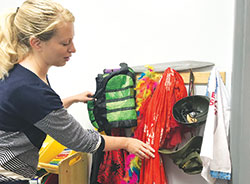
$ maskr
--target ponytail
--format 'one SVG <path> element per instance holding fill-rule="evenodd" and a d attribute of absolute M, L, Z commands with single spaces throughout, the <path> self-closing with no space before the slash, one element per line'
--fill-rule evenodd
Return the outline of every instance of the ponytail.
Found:
<path fill-rule="evenodd" d="M 14 25 L 14 20 L 16 13 L 14 12 L 10 12 L 8 13 L 3 15 L 0 19 L 0 79 L 4 80 L 3 79 L 7 76 L 8 76 L 8 72 L 12 67 L 13 69 L 14 64 L 17 63 L 18 58 L 17 55 L 17 41 L 18 43 L 17 37 L 17 33 L 16 28 Z"/>

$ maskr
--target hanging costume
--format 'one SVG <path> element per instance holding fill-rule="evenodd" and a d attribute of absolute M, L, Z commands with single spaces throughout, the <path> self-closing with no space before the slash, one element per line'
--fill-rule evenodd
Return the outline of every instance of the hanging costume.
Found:
<path fill-rule="evenodd" d="M 182 126 L 177 123 L 174 119 L 172 113 L 172 108 L 176 101 L 180 100 L 182 98 L 187 96 L 187 92 L 182 78 L 179 73 L 172 69 L 168 67 L 163 74 L 161 79 L 154 92 L 152 96 L 147 98 L 147 107 L 141 119 L 140 125 L 139 126 L 143 129 L 136 129 L 135 134 L 135 138 L 140 138 L 142 141 L 147 143 L 156 150 L 160 148 L 172 148 L 181 142 Z M 166 178 L 162 160 L 158 152 L 155 153 L 155 158 L 146 159 L 142 160 L 142 165 L 140 173 L 140 184 L 153 184 L 151 183 L 164 184 L 168 182 Z M 142 137 L 136 137 L 136 136 L 141 134 L 136 133 L 136 131 L 142 131 Z"/>
<path fill-rule="evenodd" d="M 137 125 L 137 120 L 135 100 L 135 93 L 134 89 L 135 85 L 135 74 L 133 70 L 128 67 L 126 63 L 120 63 L 121 69 L 105 69 L 103 74 L 99 74 L 96 78 L 96 91 L 93 97 L 94 99 L 88 102 L 88 107 L 89 117 L 92 124 L 99 132 L 103 131 L 108 132 L 113 128 L 129 128 L 133 127 Z"/>
<path fill-rule="evenodd" d="M 191 134 L 191 138 L 183 145 L 178 145 L 176 148 L 168 150 L 169 149 L 159 149 L 158 151 L 163 154 L 168 155 L 173 161 L 176 165 L 186 173 L 192 175 L 196 174 L 200 174 L 203 168 L 201 159 L 199 154 L 201 149 L 202 137 L 200 136 L 194 135 L 194 131 L 201 125 L 206 122 L 207 114 L 209 106 L 209 98 L 206 96 L 198 95 L 194 95 L 194 76 L 192 70 L 190 70 L 189 89 L 189 96 L 181 99 L 174 104 L 173 109 L 173 116 L 177 122 L 188 128 L 190 128 L 189 133 Z"/>
<path fill-rule="evenodd" d="M 128 152 L 127 151 L 122 149 L 123 150 L 104 151 L 103 159 L 99 167 L 97 179 L 97 181 L 95 184 L 120 184 L 120 183 L 122 179 L 125 175 L 125 160 L 128 154 Z M 111 135 L 114 136 L 125 136 L 124 129 L 120 128 L 115 128 L 111 130 Z"/>
<path fill-rule="evenodd" d="M 99 74 L 96 78 L 96 91 L 93 97 L 94 98 L 92 101 L 88 101 L 88 107 L 89 117 L 93 125 L 99 132 L 104 131 L 106 135 L 119 136 L 125 136 L 124 128 L 129 128 L 133 127 L 137 125 L 137 120 L 135 100 L 135 93 L 134 89 L 135 85 L 135 74 L 133 70 L 128 67 L 126 63 L 120 63 L 121 69 L 105 69 L 103 74 Z M 90 183 L 93 184 L 100 183 L 105 184 L 114 183 L 120 183 L 125 174 L 125 160 L 128 153 L 124 150 L 116 150 L 118 151 L 97 152 L 93 154 L 92 161 L 93 159 L 92 165 Z"/>
<path fill-rule="evenodd" d="M 146 65 L 147 69 L 146 71 L 141 74 L 141 75 L 138 79 L 137 84 L 135 89 L 136 91 L 136 103 L 137 107 L 136 109 L 138 117 L 137 120 L 138 125 L 135 129 L 134 133 L 134 137 L 138 137 L 137 138 L 142 140 L 143 130 L 142 132 L 144 124 L 140 122 L 142 118 L 145 115 L 149 100 L 153 94 L 158 84 L 161 75 L 154 72 L 154 71 L 153 67 Z M 136 184 L 139 182 L 140 176 L 141 163 L 141 159 L 133 154 L 129 154 L 125 162 L 125 176 L 121 182 L 121 184 Z"/>
<path fill-rule="evenodd" d="M 230 105 L 229 96 L 227 90 L 219 73 L 215 67 L 211 72 L 207 88 L 207 95 L 210 99 L 210 103 L 204 133 L 202 145 L 200 154 L 203 164 L 203 169 L 201 174 L 208 183 L 214 183 L 217 177 L 219 179 L 231 180 L 231 164 L 229 148 L 228 143 L 229 121 L 230 115 Z"/>

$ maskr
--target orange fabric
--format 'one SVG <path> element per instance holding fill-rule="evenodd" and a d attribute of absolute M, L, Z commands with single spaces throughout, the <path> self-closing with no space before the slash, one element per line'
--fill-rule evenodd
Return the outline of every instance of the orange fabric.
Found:
<path fill-rule="evenodd" d="M 140 122 L 139 126 L 135 131 L 135 137 L 136 137 L 149 144 L 156 150 L 155 158 L 146 159 L 142 160 L 142 165 L 140 173 L 140 184 L 168 184 L 165 174 L 162 159 L 157 151 L 160 148 L 171 148 L 175 146 L 181 142 L 181 134 L 183 129 L 181 125 L 177 123 L 173 117 L 172 112 L 173 105 L 182 98 L 187 96 L 187 91 L 182 78 L 179 73 L 172 69 L 168 67 L 163 74 L 161 79 L 154 92 L 153 95 L 146 100 L 142 111 L 144 111 L 143 114 L 139 118 Z"/>

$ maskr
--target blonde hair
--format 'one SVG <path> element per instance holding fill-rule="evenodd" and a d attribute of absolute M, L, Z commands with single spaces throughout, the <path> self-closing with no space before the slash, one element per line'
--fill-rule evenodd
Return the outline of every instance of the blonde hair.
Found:
<path fill-rule="evenodd" d="M 51 0 L 26 0 L 21 7 L 14 12 L 10 12 L 5 15 L 1 17 L 0 24 L 0 79 L 4 79 L 8 74 L 9 70 L 17 63 L 21 60 L 25 58 L 31 49 L 29 42 L 30 37 L 36 37 L 43 41 L 48 41 L 54 34 L 56 30 L 57 25 L 62 22 L 74 22 L 74 17 L 70 11 L 64 8 L 59 4 Z"/>

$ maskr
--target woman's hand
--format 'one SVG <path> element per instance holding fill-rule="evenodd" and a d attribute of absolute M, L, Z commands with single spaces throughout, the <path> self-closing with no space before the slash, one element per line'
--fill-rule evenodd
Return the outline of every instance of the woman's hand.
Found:
<path fill-rule="evenodd" d="M 86 91 L 85 92 L 75 95 L 75 98 L 76 102 L 80 102 L 87 103 L 87 101 L 89 101 L 93 99 L 92 97 L 94 94 L 92 92 Z"/>
<path fill-rule="evenodd" d="M 84 92 L 73 96 L 68 97 L 64 99 L 62 99 L 63 104 L 64 108 L 68 108 L 69 107 L 74 103 L 81 102 L 86 103 L 86 102 L 91 100 L 93 99 L 92 96 L 95 95 L 91 92 L 87 91 Z"/>
<path fill-rule="evenodd" d="M 154 155 L 155 150 L 149 145 L 137 139 L 129 137 L 122 137 L 112 136 L 102 135 L 105 141 L 105 146 L 104 151 L 108 151 L 115 150 L 124 149 L 133 154 L 134 154 L 142 159 L 144 158 L 148 158 L 152 157 L 152 158 L 156 157 Z"/>
<path fill-rule="evenodd" d="M 126 144 L 127 144 L 125 149 L 129 152 L 136 155 L 137 156 L 142 159 L 145 158 L 149 159 L 149 157 L 155 158 L 154 154 L 155 150 L 149 145 L 137 139 L 133 138 L 127 138 Z"/>

